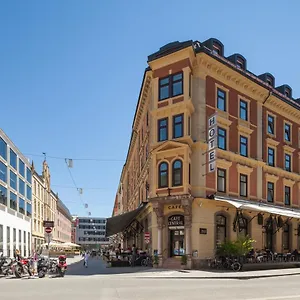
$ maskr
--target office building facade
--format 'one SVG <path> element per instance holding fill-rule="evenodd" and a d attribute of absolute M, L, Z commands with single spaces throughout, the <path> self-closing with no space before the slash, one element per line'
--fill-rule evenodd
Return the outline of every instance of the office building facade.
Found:
<path fill-rule="evenodd" d="M 31 253 L 31 229 L 32 207 L 32 179 L 31 166 L 28 160 L 18 149 L 4 132 L 0 128 L 0 251 L 3 255 L 12 257 L 16 249 L 19 249 L 23 256 L 29 256 Z"/>

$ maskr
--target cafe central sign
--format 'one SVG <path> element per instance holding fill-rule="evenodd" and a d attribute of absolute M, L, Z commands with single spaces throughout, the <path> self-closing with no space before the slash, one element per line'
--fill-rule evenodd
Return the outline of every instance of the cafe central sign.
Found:
<path fill-rule="evenodd" d="M 169 228 L 176 227 L 183 227 L 184 225 L 184 216 L 182 215 L 173 215 L 168 218 L 168 224 Z"/>
<path fill-rule="evenodd" d="M 216 158 L 217 138 L 217 115 L 215 114 L 208 119 L 208 173 L 214 172 L 216 169 Z"/>

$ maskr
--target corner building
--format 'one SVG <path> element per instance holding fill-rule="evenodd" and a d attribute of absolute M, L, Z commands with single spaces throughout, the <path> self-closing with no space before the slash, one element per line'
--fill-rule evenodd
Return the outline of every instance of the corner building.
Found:
<path fill-rule="evenodd" d="M 218 40 L 213 38 L 204 42 L 192 41 L 170 43 L 148 57 L 148 67 L 145 71 L 132 128 L 132 134 L 126 161 L 121 174 L 120 182 L 122 186 L 121 212 L 107 221 L 107 237 L 121 232 L 125 247 L 135 243 L 138 247 L 158 253 L 160 266 L 177 265 L 181 255 L 187 254 L 189 268 L 197 268 L 209 257 L 213 256 L 219 244 L 226 240 L 234 240 L 240 235 L 249 235 L 256 240 L 255 249 L 269 249 L 281 253 L 300 248 L 300 212 L 299 208 L 300 188 L 299 159 L 300 127 L 300 99 L 293 98 L 292 89 L 287 83 L 276 87 L 274 75 L 267 73 L 256 75 L 247 70 L 247 60 L 240 53 L 224 57 L 224 45 Z M 144 237 L 146 231 L 150 238 L 150 243 Z"/>

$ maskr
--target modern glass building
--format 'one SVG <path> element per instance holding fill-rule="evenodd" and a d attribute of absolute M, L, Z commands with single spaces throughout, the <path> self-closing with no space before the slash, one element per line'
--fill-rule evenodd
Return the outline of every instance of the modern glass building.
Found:
<path fill-rule="evenodd" d="M 12 257 L 15 249 L 19 249 L 22 256 L 29 256 L 31 251 L 31 235 L 32 197 L 32 181 L 31 166 L 29 162 L 8 137 L 0 128 L 0 251 L 3 255 Z"/>

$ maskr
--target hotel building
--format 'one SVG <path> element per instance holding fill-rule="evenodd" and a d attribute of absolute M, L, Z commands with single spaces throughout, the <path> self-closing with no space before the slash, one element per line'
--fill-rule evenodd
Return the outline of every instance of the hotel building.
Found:
<path fill-rule="evenodd" d="M 249 71 L 246 58 L 237 53 L 225 57 L 222 41 L 212 38 L 203 42 L 196 41 L 174 42 L 161 47 L 159 51 L 148 56 L 148 65 L 144 74 L 132 127 L 132 132 L 126 161 L 120 177 L 122 188 L 121 203 L 119 195 L 115 204 L 122 208 L 118 215 L 108 219 L 106 232 L 107 236 L 121 234 L 125 247 L 135 244 L 139 247 L 158 254 L 160 266 L 180 263 L 179 257 L 186 254 L 188 268 L 198 268 L 208 257 L 212 257 L 220 244 L 226 240 L 234 240 L 243 235 L 249 235 L 255 240 L 254 249 L 269 249 L 281 253 L 300 248 L 300 150 L 300 100 L 294 97 L 292 88 L 287 84 L 276 84 L 274 76 L 270 73 L 256 75 Z"/>

